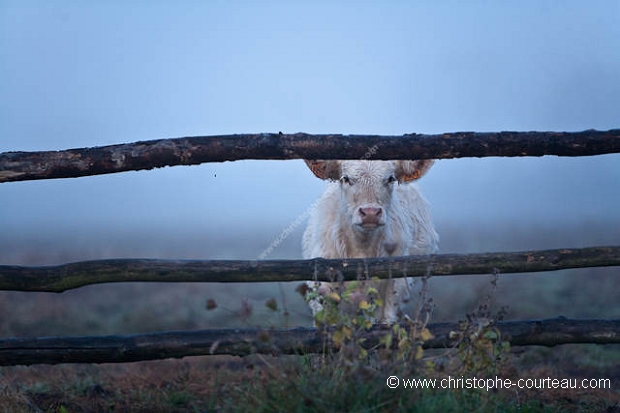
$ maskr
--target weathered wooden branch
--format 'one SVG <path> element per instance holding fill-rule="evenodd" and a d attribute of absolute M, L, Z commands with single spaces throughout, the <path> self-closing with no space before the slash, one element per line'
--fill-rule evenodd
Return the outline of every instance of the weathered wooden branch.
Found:
<path fill-rule="evenodd" d="M 157 168 L 166 166 L 199 164 L 205 162 L 219 162 L 252 159 L 416 159 L 502 156 L 502 157 L 555 155 L 562 156 L 585 156 L 620 152 L 620 129 L 604 131 L 589 130 L 580 132 L 503 132 L 493 133 L 461 132 L 430 135 L 418 134 L 407 134 L 400 136 L 354 135 L 312 135 L 303 133 L 289 134 L 275 133 L 226 135 L 153 140 L 99 147 L 37 152 L 5 152 L 0 154 L 0 182 L 42 179 L 76 177 Z"/>
<path fill-rule="evenodd" d="M 620 266 L 620 246 L 573 249 L 471 254 L 452 254 L 387 258 L 357 259 L 268 260 L 262 261 L 207 260 L 203 261 L 185 260 L 125 259 L 89 261 L 47 267 L 0 266 L 0 290 L 61 292 L 67 290 L 98 283 L 138 281 L 147 282 L 244 282 L 304 281 L 316 279 L 322 281 L 351 281 L 369 276 L 382 278 L 397 277 L 420 277 L 429 274 L 437 276 L 472 274 L 545 272 L 571 268 Z"/>
<path fill-rule="evenodd" d="M 200 355 L 229 355 L 244 356 L 252 354 L 302 354 L 323 352 L 326 348 L 336 349 L 327 339 L 325 334 L 313 328 L 297 328 L 287 330 L 227 329 L 150 333 L 138 335 L 128 335 L 76 337 L 13 338 L 0 340 L 0 366 L 37 364 L 129 362 Z M 514 346 L 536 345 L 547 346 L 575 343 L 620 344 L 620 320 L 572 320 L 564 318 L 501 322 L 497 325 L 503 339 L 509 341 Z M 425 348 L 448 348 L 455 345 L 461 331 L 458 323 L 437 323 L 428 326 L 434 338 L 425 343 Z M 376 326 L 363 335 L 366 339 L 362 345 L 368 349 L 380 347 L 380 339 L 390 331 L 386 326 Z"/>

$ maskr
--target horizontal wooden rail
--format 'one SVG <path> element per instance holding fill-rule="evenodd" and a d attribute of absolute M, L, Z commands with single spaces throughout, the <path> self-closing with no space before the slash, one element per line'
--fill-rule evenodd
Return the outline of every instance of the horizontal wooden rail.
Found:
<path fill-rule="evenodd" d="M 149 334 L 82 337 L 56 337 L 0 339 L 0 366 L 37 364 L 129 362 L 200 355 L 230 355 L 243 356 L 253 354 L 298 354 L 317 353 L 333 347 L 333 343 L 327 343 L 324 335 L 313 328 L 296 328 L 287 330 L 227 329 L 150 333 Z M 620 320 L 572 320 L 564 318 L 542 320 L 507 321 L 496 324 L 502 336 L 514 346 L 534 345 L 547 346 L 576 343 L 620 344 Z M 455 345 L 459 330 L 459 323 L 438 323 L 427 326 L 435 338 L 425 342 L 425 348 L 448 348 Z M 363 346 L 369 349 L 378 347 L 381 339 L 389 330 L 384 326 L 375 326 L 364 335 Z"/>
<path fill-rule="evenodd" d="M 620 266 L 620 246 L 590 247 L 590 248 L 470 254 L 451 254 L 386 258 L 350 259 L 270 260 L 260 261 L 208 260 L 204 261 L 184 260 L 124 259 L 89 261 L 47 267 L 0 266 L 0 290 L 58 292 L 98 283 L 138 281 L 147 282 L 247 282 L 302 281 L 316 279 L 322 281 L 351 281 L 369 276 L 382 278 L 397 277 L 419 277 L 427 275 L 440 276 L 468 274 L 515 273 L 542 272 L 573 268 L 613 266 Z"/>
<path fill-rule="evenodd" d="M 589 130 L 580 132 L 461 132 L 430 135 L 420 134 L 407 134 L 400 136 L 312 134 L 298 133 L 294 134 L 272 133 L 190 137 L 144 141 L 132 143 L 57 151 L 29 152 L 0 152 L 0 182 L 87 176 L 170 166 L 253 159 L 429 159 L 500 156 L 505 157 L 553 155 L 562 156 L 587 156 L 620 152 L 620 128 L 606 131 Z"/>

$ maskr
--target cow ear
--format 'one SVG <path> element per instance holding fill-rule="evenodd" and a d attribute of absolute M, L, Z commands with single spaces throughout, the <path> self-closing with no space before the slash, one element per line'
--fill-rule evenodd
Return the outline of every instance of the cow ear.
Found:
<path fill-rule="evenodd" d="M 434 162 L 434 159 L 429 159 L 425 160 L 405 161 L 397 161 L 396 172 L 396 177 L 400 183 L 405 183 L 416 180 L 420 178 L 430 169 Z"/>
<path fill-rule="evenodd" d="M 332 180 L 336 180 L 340 179 L 340 162 L 337 160 L 304 160 L 307 165 L 314 175 L 321 179 L 325 180 L 328 179 Z"/>

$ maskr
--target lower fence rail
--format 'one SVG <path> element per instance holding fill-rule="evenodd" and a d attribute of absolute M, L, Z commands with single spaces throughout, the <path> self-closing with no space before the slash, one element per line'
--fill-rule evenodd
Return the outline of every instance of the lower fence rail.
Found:
<path fill-rule="evenodd" d="M 100 336 L 17 338 L 0 339 L 0 366 L 43 364 L 76 363 L 117 363 L 205 355 L 225 355 L 244 356 L 254 354 L 270 354 L 274 355 L 319 353 L 338 347 L 329 338 L 328 332 L 311 328 L 295 328 L 291 329 L 219 329 L 192 331 L 162 332 L 145 334 Z M 575 343 L 620 344 L 620 320 L 585 320 L 560 318 L 537 320 L 505 321 L 492 325 L 500 332 L 502 339 L 510 342 L 512 346 L 525 346 L 529 345 L 550 346 Z M 449 348 L 457 345 L 463 332 L 458 323 L 435 323 L 427 326 L 434 337 L 424 343 L 424 348 Z M 365 332 L 363 346 L 368 349 L 379 348 L 381 339 L 392 330 L 386 326 L 377 325 Z"/>

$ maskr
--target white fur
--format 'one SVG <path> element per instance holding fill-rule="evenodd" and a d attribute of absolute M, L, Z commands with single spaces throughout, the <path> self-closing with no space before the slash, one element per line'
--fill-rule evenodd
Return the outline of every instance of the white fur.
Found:
<path fill-rule="evenodd" d="M 361 258 L 429 254 L 437 251 L 438 237 L 432 223 L 429 204 L 419 192 L 416 184 L 410 181 L 417 179 L 429 169 L 433 161 L 361 161 L 319 161 L 307 163 L 319 178 L 332 180 L 311 213 L 306 231 L 303 236 L 302 245 L 304 258 L 322 257 L 327 258 Z M 376 318 L 382 322 L 391 324 L 397 321 L 401 302 L 408 300 L 410 288 L 409 279 L 398 278 L 390 281 L 381 281 L 381 291 L 385 293 L 383 310 Z M 361 228 L 363 216 L 360 209 L 382 210 L 378 217 L 372 217 L 370 228 Z M 314 315 L 322 309 L 321 302 L 312 299 L 309 303 Z M 308 282 L 311 288 L 317 288 L 316 282 Z"/>

